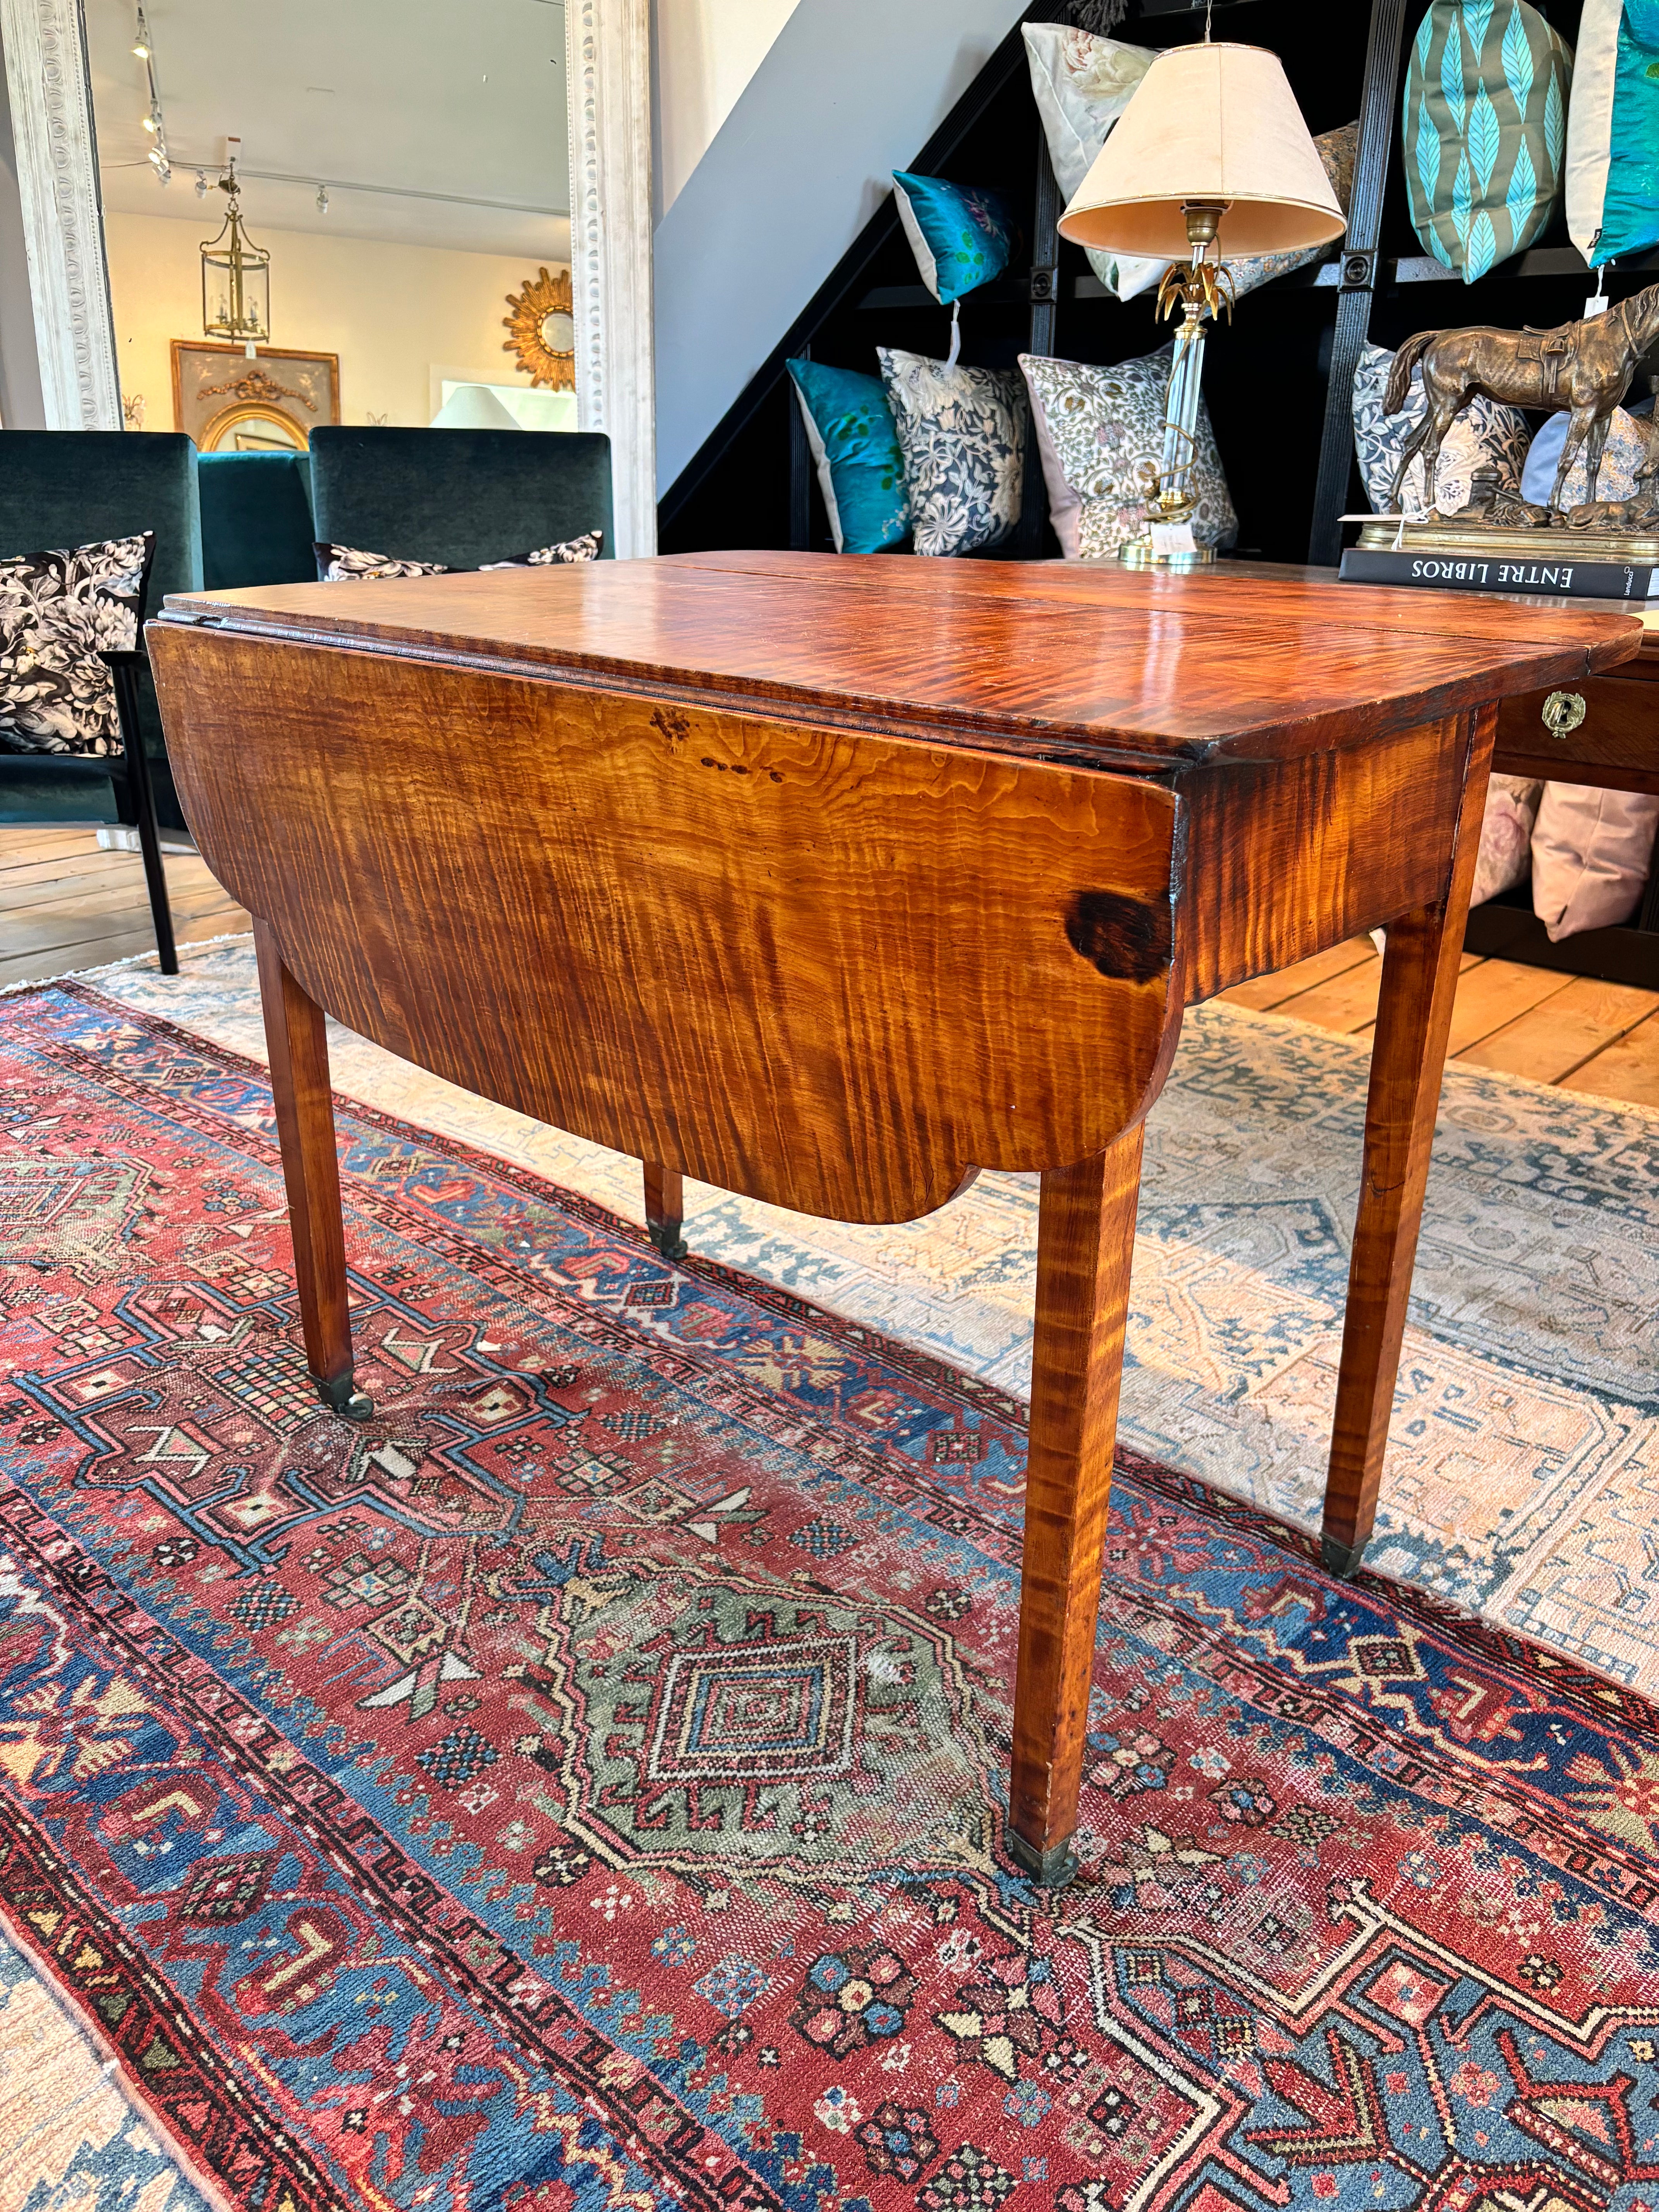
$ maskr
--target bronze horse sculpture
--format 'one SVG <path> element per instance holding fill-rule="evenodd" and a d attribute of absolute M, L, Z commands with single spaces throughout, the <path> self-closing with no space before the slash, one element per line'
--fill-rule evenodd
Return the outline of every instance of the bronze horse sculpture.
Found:
<path fill-rule="evenodd" d="M 1390 498 L 1396 511 L 1408 467 L 1420 451 L 1425 459 L 1425 509 L 1432 514 L 1436 504 L 1436 470 L 1443 440 L 1456 416 L 1479 394 L 1525 410 L 1568 412 L 1570 421 L 1548 507 L 1559 513 L 1563 489 L 1582 447 L 1586 463 L 1589 501 L 1595 501 L 1599 466 L 1614 410 L 1626 395 L 1639 360 L 1659 335 L 1659 286 L 1653 285 L 1597 317 L 1544 331 L 1509 331 L 1489 326 L 1418 334 L 1401 347 L 1395 357 L 1384 399 L 1384 412 L 1394 416 L 1405 405 L 1413 371 L 1420 362 L 1427 410 L 1404 444 Z"/>

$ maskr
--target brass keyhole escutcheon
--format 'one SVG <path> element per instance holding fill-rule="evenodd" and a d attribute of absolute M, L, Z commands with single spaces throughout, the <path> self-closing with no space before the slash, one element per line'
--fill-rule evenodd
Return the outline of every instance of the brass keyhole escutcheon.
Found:
<path fill-rule="evenodd" d="M 1584 721 L 1587 711 L 1585 701 L 1580 694 L 1556 690 L 1548 696 L 1541 710 L 1543 721 L 1552 734 L 1559 738 L 1564 738 Z"/>

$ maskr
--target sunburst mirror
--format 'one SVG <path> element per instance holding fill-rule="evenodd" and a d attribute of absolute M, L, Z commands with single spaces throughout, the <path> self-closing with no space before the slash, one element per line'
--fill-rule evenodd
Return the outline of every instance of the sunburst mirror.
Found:
<path fill-rule="evenodd" d="M 534 281 L 526 280 L 520 294 L 507 295 L 510 314 L 502 320 L 510 335 L 502 349 L 515 354 L 520 368 L 530 376 L 533 385 L 557 390 L 574 389 L 575 337 L 570 273 L 566 270 L 553 277 L 544 266 Z"/>

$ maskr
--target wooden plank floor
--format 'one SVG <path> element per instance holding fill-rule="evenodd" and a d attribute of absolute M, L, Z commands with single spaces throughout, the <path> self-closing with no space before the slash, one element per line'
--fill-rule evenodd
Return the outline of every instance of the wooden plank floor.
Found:
<path fill-rule="evenodd" d="M 1659 994 L 1465 954 L 1458 986 L 1450 1042 L 1452 1055 L 1462 1061 L 1607 1097 L 1659 1108 Z M 1368 1037 L 1375 1020 L 1382 963 L 1369 935 L 1338 946 L 1273 976 L 1256 979 L 1223 995 L 1231 1003 L 1280 1014 L 1358 1037 Z"/>
<path fill-rule="evenodd" d="M 154 949 L 155 940 L 141 859 L 137 853 L 103 852 L 91 827 L 0 827 L 0 987 L 106 963 Z M 165 854 L 175 937 L 182 944 L 250 928 L 250 921 L 194 854 L 180 852 Z"/>
<path fill-rule="evenodd" d="M 1451 1039 L 1452 1054 L 1465 1062 L 1659 1109 L 1659 994 L 1466 955 L 1459 985 Z M 154 948 L 139 856 L 101 851 L 91 828 L 0 828 L 0 986 L 95 966 Z M 1257 979 L 1224 995 L 1232 1002 L 1364 1038 L 1374 1024 L 1382 963 L 1370 937 L 1361 937 L 1271 977 Z M 249 929 L 249 920 L 193 854 L 174 853 L 166 859 L 177 936 L 181 944 Z"/>

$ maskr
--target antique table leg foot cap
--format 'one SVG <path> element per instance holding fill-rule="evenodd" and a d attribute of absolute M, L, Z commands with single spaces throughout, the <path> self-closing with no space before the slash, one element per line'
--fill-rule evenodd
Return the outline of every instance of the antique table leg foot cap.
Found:
<path fill-rule="evenodd" d="M 1322 1557 L 1325 1571 L 1340 1579 L 1351 1579 L 1360 1565 L 1365 1546 L 1347 1544 L 1325 1534 L 1322 1539 Z"/>
<path fill-rule="evenodd" d="M 684 1259 L 688 1255 L 689 1247 L 683 1236 L 677 1231 L 670 1232 L 656 1227 L 649 1227 L 647 1232 L 650 1241 L 653 1246 L 666 1261 L 676 1261 Z"/>
<path fill-rule="evenodd" d="M 1006 1848 L 1014 1863 L 1042 1889 L 1058 1889 L 1071 1882 L 1078 1870 L 1078 1862 L 1069 1838 L 1040 1851 L 1011 1827 L 1006 1832 Z"/>
<path fill-rule="evenodd" d="M 374 1409 L 372 1399 L 356 1388 L 354 1377 L 349 1374 L 334 1381 L 316 1382 L 319 1397 L 325 1407 L 345 1419 L 360 1423 L 372 1419 Z"/>

